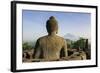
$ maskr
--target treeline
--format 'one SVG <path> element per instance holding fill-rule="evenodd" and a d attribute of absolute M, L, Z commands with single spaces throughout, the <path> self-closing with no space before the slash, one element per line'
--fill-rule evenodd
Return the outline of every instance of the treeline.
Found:
<path fill-rule="evenodd" d="M 82 49 L 80 50 L 90 49 L 90 43 L 88 43 L 88 39 L 82 38 L 80 38 L 80 39 L 76 41 L 72 41 L 68 39 L 65 41 L 69 42 L 67 43 L 67 47 L 73 49 Z"/>
<path fill-rule="evenodd" d="M 22 45 L 23 50 L 30 50 L 34 48 L 35 47 L 31 44 L 27 42 L 24 42 Z"/>

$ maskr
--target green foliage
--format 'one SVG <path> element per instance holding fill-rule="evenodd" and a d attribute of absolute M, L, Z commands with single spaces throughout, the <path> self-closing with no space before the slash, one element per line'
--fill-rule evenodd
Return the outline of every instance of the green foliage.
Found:
<path fill-rule="evenodd" d="M 75 42 L 74 41 L 73 48 L 79 48 L 84 49 L 85 47 L 85 43 L 86 45 L 85 39 L 81 38 L 80 39 Z"/>
<path fill-rule="evenodd" d="M 28 42 L 24 42 L 26 43 L 23 43 L 22 48 L 23 46 L 23 50 L 29 50 L 33 48 L 32 45 L 31 46 Z"/>
<path fill-rule="evenodd" d="M 72 42 L 74 42 L 69 39 L 66 39 L 67 43 L 67 48 L 71 48 L 72 46 Z"/>
<path fill-rule="evenodd" d="M 88 39 L 80 38 L 80 39 L 76 41 L 71 41 L 70 39 L 70 43 L 67 43 L 67 47 L 69 48 L 78 49 L 80 48 L 81 49 L 87 48 L 87 50 L 89 46 L 88 43 Z M 66 41 L 67 41 L 67 40 L 66 39 Z"/>

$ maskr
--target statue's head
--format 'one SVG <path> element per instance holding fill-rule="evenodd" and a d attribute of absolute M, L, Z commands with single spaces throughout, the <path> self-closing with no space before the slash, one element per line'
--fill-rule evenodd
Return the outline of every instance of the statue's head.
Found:
<path fill-rule="evenodd" d="M 47 31 L 49 34 L 53 32 L 56 32 L 57 35 L 58 31 L 58 23 L 54 16 L 52 16 L 48 19 L 50 20 L 47 20 L 46 25 Z"/>

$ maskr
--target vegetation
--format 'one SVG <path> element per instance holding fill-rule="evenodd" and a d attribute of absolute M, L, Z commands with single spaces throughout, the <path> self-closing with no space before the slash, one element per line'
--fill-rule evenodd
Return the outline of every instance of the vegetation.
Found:
<path fill-rule="evenodd" d="M 29 50 L 33 48 L 34 47 L 27 42 L 25 42 L 24 44 L 23 42 L 22 48 L 23 46 L 23 50 Z"/>
<path fill-rule="evenodd" d="M 90 44 L 88 44 L 88 39 L 80 38 L 80 39 L 76 41 L 72 41 L 67 39 L 66 41 L 68 42 L 67 45 L 68 48 L 77 49 L 79 49 L 80 47 L 81 50 L 88 49 L 88 46 L 89 48 Z"/>

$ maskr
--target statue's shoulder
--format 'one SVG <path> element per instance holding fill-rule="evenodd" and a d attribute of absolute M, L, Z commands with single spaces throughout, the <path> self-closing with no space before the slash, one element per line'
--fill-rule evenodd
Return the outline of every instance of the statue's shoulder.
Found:
<path fill-rule="evenodd" d="M 59 36 L 57 36 L 57 38 L 64 41 L 65 39 L 63 37 Z"/>
<path fill-rule="evenodd" d="M 39 38 L 38 41 L 42 41 L 46 39 L 47 37 L 48 36 L 43 36 Z"/>
<path fill-rule="evenodd" d="M 59 36 L 57 36 L 58 40 L 63 43 L 67 42 L 66 41 L 63 37 Z"/>

